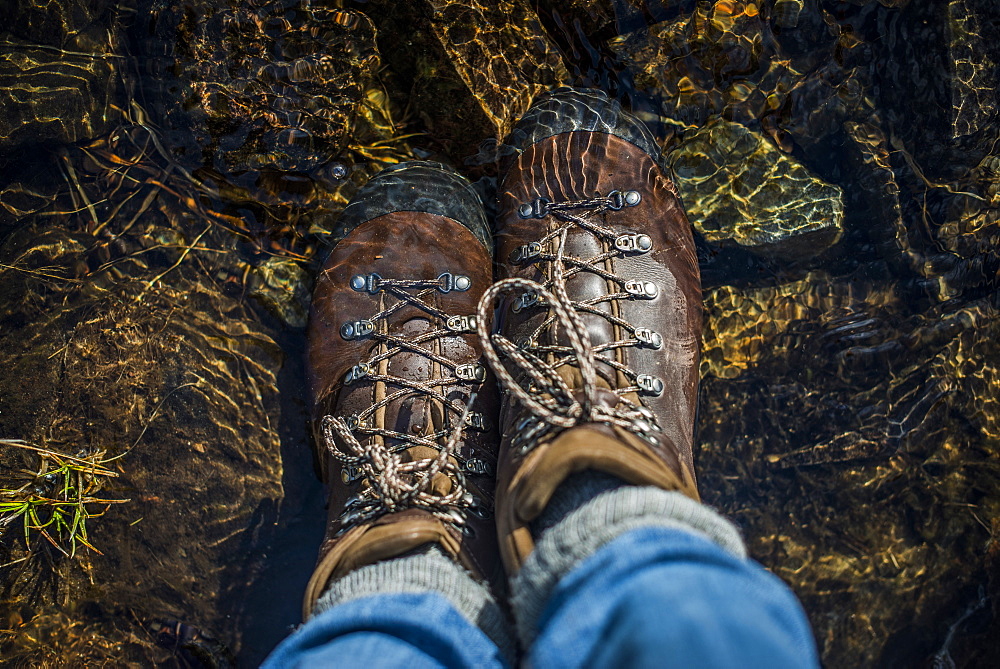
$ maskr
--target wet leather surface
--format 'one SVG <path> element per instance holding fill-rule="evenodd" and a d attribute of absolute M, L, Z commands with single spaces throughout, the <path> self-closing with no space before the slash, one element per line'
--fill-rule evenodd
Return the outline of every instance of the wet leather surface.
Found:
<path fill-rule="evenodd" d="M 308 372 L 314 409 L 313 422 L 316 443 L 322 448 L 321 418 L 328 414 L 347 418 L 372 406 L 378 399 L 405 389 L 400 385 L 363 379 L 346 385 L 343 378 L 351 367 L 369 358 L 379 343 L 367 338 L 346 341 L 340 335 L 342 323 L 369 318 L 398 299 L 382 291 L 374 295 L 352 290 L 349 282 L 354 275 L 376 273 L 386 279 L 434 279 L 445 271 L 471 278 L 470 291 L 443 293 L 435 290 L 421 299 L 451 315 L 473 315 L 479 297 L 492 281 L 492 261 L 487 250 L 468 228 L 444 216 L 412 212 L 393 212 L 358 225 L 333 249 L 317 281 L 309 330 Z M 443 428 L 446 413 L 440 402 L 424 394 L 407 391 L 374 416 L 379 426 L 402 433 L 428 435 Z M 494 417 L 498 411 L 495 383 L 491 375 L 476 389 L 477 397 L 470 410 L 487 417 L 486 431 L 467 428 L 457 450 L 460 462 L 476 459 L 487 463 L 489 473 L 495 473 L 498 435 Z M 469 511 L 467 531 L 459 537 L 465 552 L 486 577 L 496 576 L 498 561 L 480 556 L 495 555 L 495 533 L 490 522 Z M 360 479 L 345 484 L 343 467 L 327 454 L 320 465 L 330 489 L 328 538 L 323 553 L 333 545 L 329 540 L 341 527 L 338 518 L 349 498 L 359 493 L 365 483 Z M 442 370 L 440 364 L 412 351 L 402 351 L 383 361 L 376 371 L 416 383 L 455 375 L 451 370 Z M 406 305 L 375 324 L 378 329 L 412 342 L 415 337 L 443 327 L 442 321 L 416 306 Z M 455 364 L 478 363 L 481 352 L 474 334 L 455 334 L 422 344 Z M 491 518 L 494 488 L 491 476 L 466 472 L 466 486 L 476 500 L 478 513 Z M 473 386 L 459 383 L 445 388 L 447 398 L 465 403 Z M 438 452 L 425 447 L 412 447 L 403 454 L 404 460 L 434 457 Z M 388 448 L 403 443 L 390 438 Z M 449 421 L 457 419 L 452 411 Z"/>
<path fill-rule="evenodd" d="M 544 236 L 558 221 L 519 218 L 518 205 L 543 197 L 555 202 L 605 195 L 614 190 L 636 190 L 643 196 L 639 205 L 601 214 L 596 220 L 623 233 L 649 234 L 654 246 L 650 253 L 604 261 L 603 268 L 623 278 L 654 282 L 660 291 L 654 300 L 619 300 L 620 315 L 634 326 L 651 328 L 662 335 L 664 343 L 660 350 L 631 347 L 619 350 L 619 360 L 639 373 L 661 377 L 666 388 L 660 398 L 643 397 L 643 403 L 657 414 L 665 435 L 693 471 L 692 434 L 698 387 L 698 346 L 701 324 L 701 298 L 699 276 L 691 229 L 671 185 L 648 154 L 632 144 L 610 134 L 578 132 L 554 136 L 532 145 L 516 159 L 502 186 L 497 238 L 497 258 L 506 259 L 519 246 Z M 517 295 L 511 295 L 499 313 L 500 326 L 515 341 L 533 331 L 545 319 L 545 310 L 534 309 L 514 314 L 510 306 Z M 571 299 L 582 300 L 621 290 L 593 273 L 580 273 L 570 278 L 567 283 Z M 591 233 L 575 229 L 568 234 L 567 255 L 591 257 L 606 249 Z M 581 315 L 595 343 L 631 338 L 599 316 Z M 539 264 L 515 265 L 505 263 L 501 271 L 506 276 L 518 276 L 539 281 L 551 279 Z M 601 372 L 611 384 L 617 383 L 606 366 Z"/>

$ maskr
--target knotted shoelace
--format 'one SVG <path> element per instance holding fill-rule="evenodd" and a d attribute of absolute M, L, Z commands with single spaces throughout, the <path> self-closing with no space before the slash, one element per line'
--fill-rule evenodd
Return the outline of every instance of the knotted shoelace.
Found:
<path fill-rule="evenodd" d="M 403 338 L 375 328 L 368 334 L 383 345 L 374 348 L 371 357 L 350 370 L 345 384 L 363 379 L 400 387 L 351 418 L 351 423 L 341 416 L 325 415 L 320 426 L 327 450 L 344 468 L 356 468 L 368 483 L 348 505 L 341 517 L 341 532 L 357 524 L 372 520 L 385 514 L 409 508 L 421 508 L 456 526 L 464 525 L 464 516 L 460 510 L 472 504 L 471 494 L 466 491 L 463 472 L 456 464 L 457 452 L 476 393 L 472 392 L 466 402 L 449 399 L 445 394 L 448 388 L 476 383 L 454 375 L 420 381 L 375 372 L 380 363 L 403 351 L 410 351 L 437 363 L 454 374 L 460 365 L 424 347 L 445 336 L 455 336 L 457 331 L 447 328 L 434 329 L 414 337 Z M 396 302 L 375 314 L 367 323 L 375 324 L 408 305 L 416 306 L 445 324 L 453 317 L 426 301 L 427 297 L 442 288 L 445 276 L 451 290 L 452 275 L 443 274 L 434 280 L 387 279 L 374 275 L 355 277 L 352 283 L 360 278 L 369 281 L 362 290 L 374 294 L 382 292 L 397 298 Z M 439 402 L 446 410 L 445 427 L 431 435 L 421 436 L 373 426 L 370 422 L 378 410 L 410 396 L 426 396 Z M 403 461 L 402 452 L 414 446 L 424 446 L 438 451 L 437 457 Z M 451 480 L 451 490 L 445 494 L 433 493 L 431 486 L 436 476 L 443 473 Z M 458 419 L 449 430 L 448 416 Z M 397 440 L 394 445 L 388 447 L 389 440 Z"/>
<path fill-rule="evenodd" d="M 580 313 L 596 315 L 634 335 L 640 329 L 623 319 L 597 308 L 598 304 L 629 298 L 634 294 L 624 290 L 581 301 L 570 300 L 566 286 L 567 280 L 579 272 L 591 272 L 623 287 L 630 281 L 607 270 L 598 264 L 626 252 L 615 246 L 614 241 L 622 237 L 621 233 L 596 223 L 593 218 L 604 211 L 617 209 L 613 196 L 545 204 L 543 214 L 557 217 L 563 224 L 542 237 L 533 248 L 531 260 L 550 263 L 552 277 L 544 285 L 529 279 L 513 277 L 496 282 L 483 295 L 477 307 L 477 331 L 487 361 L 501 384 L 529 413 L 516 428 L 515 440 L 524 452 L 549 434 L 587 423 L 601 423 L 619 426 L 642 437 L 660 429 L 651 411 L 623 395 L 643 390 L 635 384 L 612 390 L 620 397 L 617 406 L 609 408 L 597 401 L 597 362 L 605 364 L 635 381 L 641 376 L 612 356 L 617 348 L 644 345 L 642 340 L 635 338 L 594 345 Z M 549 315 L 520 346 L 501 334 L 490 332 L 491 314 L 495 299 L 501 294 L 515 291 L 532 292 L 549 308 Z M 583 229 L 609 244 L 612 249 L 590 258 L 578 258 L 567 255 L 565 249 L 568 233 L 575 228 Z M 582 401 L 557 372 L 564 364 L 578 367 L 582 382 Z M 534 344 L 543 332 L 563 328 L 569 346 Z M 555 253 L 543 251 L 557 241 Z M 505 357 L 516 372 L 510 372 L 504 362 Z M 586 210 L 584 215 L 575 214 L 572 210 Z"/>

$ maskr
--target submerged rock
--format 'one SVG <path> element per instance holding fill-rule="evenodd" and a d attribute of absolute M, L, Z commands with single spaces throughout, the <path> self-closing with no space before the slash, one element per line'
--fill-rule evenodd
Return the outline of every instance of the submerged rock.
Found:
<path fill-rule="evenodd" d="M 926 175 L 932 179 L 956 179 L 979 162 L 1000 135 L 1000 100 L 997 93 L 1000 82 L 997 68 L 1000 63 L 1000 23 L 996 22 L 997 8 L 994 0 L 952 0 L 948 2 L 911 2 L 901 9 L 891 22 L 886 22 L 883 38 L 876 44 L 885 63 L 877 72 L 883 117 Z"/>
<path fill-rule="evenodd" d="M 491 149 L 475 162 L 478 166 L 495 160 L 495 141 L 503 138 L 538 93 L 566 81 L 569 76 L 561 54 L 545 31 L 531 3 L 521 0 L 504 0 L 500 2 L 459 2 L 455 0 L 425 0 L 405 4 L 390 0 L 373 0 L 367 7 L 381 34 L 391 36 L 382 51 L 388 69 L 387 80 L 397 83 L 390 89 L 400 107 L 411 110 L 411 124 L 433 141 L 423 156 L 458 163 L 478 153 L 480 144 L 489 139 Z"/>
<path fill-rule="evenodd" d="M 704 299 L 705 320 L 702 338 L 701 375 L 733 380 L 764 361 L 773 361 L 775 352 L 791 345 L 800 334 L 802 325 L 818 322 L 817 331 L 822 334 L 824 326 L 836 337 L 855 345 L 870 345 L 883 340 L 875 314 L 885 318 L 900 311 L 901 305 L 891 286 L 884 289 L 874 289 L 870 283 L 836 279 L 823 271 L 812 271 L 803 278 L 779 284 L 742 288 L 726 285 L 707 291 Z"/>
<path fill-rule="evenodd" d="M 305 328 L 308 322 L 310 298 L 311 276 L 301 263 L 289 258 L 272 257 L 252 270 L 248 281 L 249 295 L 260 302 L 265 309 L 290 327 Z"/>
<path fill-rule="evenodd" d="M 28 2 L 7 3 L 0 35 L 0 143 L 0 168 L 24 145 L 86 141 L 106 133 L 122 121 L 126 113 L 125 95 L 119 76 L 125 63 L 121 41 L 120 12 L 116 2 L 99 1 L 90 3 L 52 3 L 36 5 Z"/>
<path fill-rule="evenodd" d="M 734 98 L 741 102 L 752 97 L 747 104 L 758 107 L 765 106 L 768 92 L 745 80 L 759 72 L 767 63 L 760 60 L 765 53 L 766 24 L 755 3 L 731 2 L 726 0 L 713 3 L 699 3 L 691 14 L 659 23 L 612 40 L 610 46 L 635 74 L 638 84 L 653 87 L 662 97 L 662 114 L 685 127 L 697 126 L 705 123 L 713 115 L 722 113 Z"/>
<path fill-rule="evenodd" d="M 832 16 L 820 10 L 816 1 L 788 0 L 769 9 L 764 3 L 719 0 L 699 3 L 692 12 L 612 39 L 609 45 L 641 84 L 656 92 L 665 123 L 680 132 L 700 127 L 715 115 L 750 126 L 760 124 L 782 150 L 790 153 L 796 145 L 808 149 L 837 133 L 845 119 L 869 116 L 870 104 L 865 101 L 868 79 L 865 69 L 854 64 L 855 59 L 865 63 L 869 59 L 850 55 L 863 45 L 852 32 L 836 23 Z"/>
<path fill-rule="evenodd" d="M 493 125 L 498 140 L 509 132 L 537 94 L 567 81 L 568 73 L 559 53 L 543 29 L 533 9 L 524 0 L 503 0 L 499 2 L 470 2 L 466 0 L 427 0 L 432 12 L 431 25 L 456 71 Z"/>
<path fill-rule="evenodd" d="M 941 301 L 953 300 L 963 294 L 996 287 L 1000 276 L 1000 157 L 990 154 L 952 183 L 934 182 L 929 180 L 906 149 L 896 141 L 895 151 L 878 127 L 869 123 L 847 123 L 846 127 L 860 195 L 871 214 L 870 235 L 878 240 L 888 260 L 898 267 L 903 266 L 922 278 L 924 291 Z"/>
<path fill-rule="evenodd" d="M 953 69 L 953 84 L 951 92 L 951 121 L 953 137 L 959 137 L 976 133 L 997 116 L 999 99 L 997 91 L 1000 80 L 997 69 L 1000 65 L 995 59 L 999 54 L 995 44 L 986 44 L 1000 37 L 1000 32 L 996 25 L 996 3 L 980 0 L 954 0 L 948 4 L 947 12 L 949 39 L 949 53 Z"/>
<path fill-rule="evenodd" d="M 167 130 L 167 141 L 178 159 L 208 165 L 230 177 L 263 169 L 311 172 L 335 159 L 346 148 L 353 120 L 365 95 L 367 83 L 379 66 L 374 25 L 364 13 L 315 5 L 309 1 L 261 0 L 189 0 L 148 8 L 138 23 L 148 34 L 139 34 L 147 73 L 140 81 L 149 97 L 150 108 Z"/>
<path fill-rule="evenodd" d="M 738 124 L 717 117 L 703 127 L 686 135 L 683 141 L 666 159 L 675 176 L 683 203 L 690 219 L 709 242 L 731 241 L 759 253 L 787 259 L 811 257 L 837 242 L 841 234 L 844 213 L 841 188 L 822 181 L 791 157 L 778 150 L 762 136 Z"/>

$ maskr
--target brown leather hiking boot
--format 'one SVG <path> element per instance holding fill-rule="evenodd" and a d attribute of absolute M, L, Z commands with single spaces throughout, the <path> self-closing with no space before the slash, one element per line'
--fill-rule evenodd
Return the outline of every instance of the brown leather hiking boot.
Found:
<path fill-rule="evenodd" d="M 701 303 L 700 279 L 692 233 L 673 184 L 658 165 L 659 150 L 646 126 L 599 92 L 561 89 L 536 101 L 506 141 L 515 155 L 502 164 L 496 250 L 503 279 L 486 293 L 479 309 L 479 336 L 489 342 L 487 317 L 496 297 L 500 296 L 496 331 L 486 355 L 506 392 L 501 418 L 503 439 L 497 483 L 497 523 L 501 551 L 508 574 L 516 573 L 535 545 L 528 524 L 540 515 L 558 485 L 574 472 L 600 470 L 630 483 L 680 491 L 698 500 L 692 456 L 693 430 L 697 398 Z"/>
<path fill-rule="evenodd" d="M 321 477 L 329 487 L 329 523 L 318 564 L 306 590 L 305 618 L 330 580 L 358 567 L 404 554 L 427 543 L 436 543 L 478 577 L 488 581 L 500 573 L 492 518 L 498 435 L 494 422 L 498 409 L 495 383 L 482 362 L 474 315 L 478 299 L 492 282 L 491 241 L 479 198 L 465 179 L 436 163 L 410 162 L 382 171 L 361 189 L 339 218 L 338 240 L 323 268 L 316 285 L 308 334 L 308 369 L 313 400 L 313 423 Z"/>

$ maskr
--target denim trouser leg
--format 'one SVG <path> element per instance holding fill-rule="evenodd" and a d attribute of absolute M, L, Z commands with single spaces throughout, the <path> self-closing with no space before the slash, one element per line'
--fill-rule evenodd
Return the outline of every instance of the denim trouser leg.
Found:
<path fill-rule="evenodd" d="M 703 536 L 680 529 L 649 527 L 633 530 L 604 545 L 560 580 L 545 607 L 528 659 L 532 667 L 610 667 L 749 668 L 818 667 L 811 630 L 797 599 L 785 584 L 754 561 L 734 557 Z"/>
<path fill-rule="evenodd" d="M 533 667 L 677 667 L 705 669 L 716 667 L 753 668 L 818 667 L 812 635 L 800 605 L 786 585 L 753 561 L 734 557 L 698 533 L 663 527 L 645 527 L 628 532 L 603 546 L 560 580 L 543 611 L 535 640 L 526 658 Z M 338 605 L 308 621 L 280 645 L 265 662 L 265 667 L 318 667 L 323 666 L 416 669 L 426 667 L 505 667 L 500 651 L 481 630 L 454 609 L 445 598 L 430 592 L 370 596 Z"/>
<path fill-rule="evenodd" d="M 395 668 L 406 669 L 425 669 L 441 667 L 499 669 L 506 666 L 496 645 L 477 627 L 457 611 L 448 600 L 437 594 L 429 592 L 375 595 L 349 601 L 313 617 L 277 647 L 262 665 L 265 669 L 289 667 L 315 668 L 326 667 L 369 669 Z"/>

